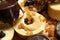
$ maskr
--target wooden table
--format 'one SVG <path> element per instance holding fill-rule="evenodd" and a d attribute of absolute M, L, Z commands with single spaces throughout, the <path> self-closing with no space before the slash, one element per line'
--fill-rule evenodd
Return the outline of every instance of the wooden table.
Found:
<path fill-rule="evenodd" d="M 23 39 L 19 37 L 17 33 L 15 32 L 13 39 L 14 40 L 23 40 Z"/>

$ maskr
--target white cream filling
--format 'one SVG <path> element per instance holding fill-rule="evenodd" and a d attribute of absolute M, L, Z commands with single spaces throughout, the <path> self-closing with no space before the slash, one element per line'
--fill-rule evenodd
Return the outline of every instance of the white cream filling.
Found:
<path fill-rule="evenodd" d="M 26 18 L 26 13 L 24 13 L 24 15 L 22 19 L 18 20 L 17 24 L 14 26 L 15 31 L 19 34 L 21 35 L 28 36 L 30 36 L 25 33 L 27 33 L 25 29 L 18 29 L 18 25 L 20 25 L 20 23 L 23 23 L 25 27 L 23 27 L 32 31 L 32 35 L 37 34 L 44 30 L 45 30 L 46 21 L 43 21 L 44 19 L 45 18 L 41 15 L 35 12 L 35 16 L 33 16 L 34 20 L 35 20 L 33 24 L 29 25 L 26 25 L 24 22 L 24 18 Z M 43 20 L 41 20 L 44 22 L 40 22 L 41 19 L 39 20 L 38 16 L 41 16 Z"/>
<path fill-rule="evenodd" d="M 26 6 L 24 6 L 26 1 L 27 0 L 18 0 L 18 4 L 19 4 L 23 11 L 25 11 L 24 7 Z"/>
<path fill-rule="evenodd" d="M 23 23 L 25 27 L 26 28 L 30 30 L 35 30 L 39 28 L 41 28 L 39 27 L 43 24 L 40 20 L 39 17 L 40 15 L 39 14 L 34 12 L 35 14 L 36 15 L 31 17 L 35 20 L 34 21 L 33 23 L 28 25 L 26 24 L 25 24 L 24 20 L 26 17 L 27 16 L 25 12 L 24 15 L 23 19 L 22 17 L 21 23 Z M 44 19 L 44 17 L 41 18 L 43 18 L 42 22 Z M 32 11 L 31 12 L 32 14 Z"/>
<path fill-rule="evenodd" d="M 55 5 L 50 5 L 51 8 L 55 10 L 59 10 L 60 12 L 60 4 L 53 4 Z"/>
<path fill-rule="evenodd" d="M 19 5 L 20 4 L 24 2 L 24 0 L 18 0 Z"/>
<path fill-rule="evenodd" d="M 12 39 L 14 35 L 14 29 L 13 28 L 9 28 L 11 29 L 2 30 L 5 34 L 6 35 L 2 38 L 0 39 L 3 40 L 12 40 Z"/>

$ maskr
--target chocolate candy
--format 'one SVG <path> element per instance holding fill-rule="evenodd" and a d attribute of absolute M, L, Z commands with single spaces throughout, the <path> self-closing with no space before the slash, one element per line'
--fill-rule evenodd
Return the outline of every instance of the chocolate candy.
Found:
<path fill-rule="evenodd" d="M 2 38 L 6 35 L 5 34 L 2 30 L 0 33 L 0 38 Z"/>

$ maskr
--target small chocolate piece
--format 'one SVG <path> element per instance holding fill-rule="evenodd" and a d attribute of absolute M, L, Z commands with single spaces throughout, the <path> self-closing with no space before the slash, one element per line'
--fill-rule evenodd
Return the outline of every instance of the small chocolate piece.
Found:
<path fill-rule="evenodd" d="M 32 24 L 34 20 L 33 19 L 32 17 L 30 20 L 27 18 L 24 19 L 25 24 L 30 25 L 28 24 Z"/>
<path fill-rule="evenodd" d="M 27 0 L 27 3 L 26 1 L 25 6 L 27 6 L 34 5 L 34 1 L 32 0 Z"/>
<path fill-rule="evenodd" d="M 2 38 L 6 35 L 5 34 L 2 30 L 0 33 L 0 38 Z"/>
<path fill-rule="evenodd" d="M 47 9 L 48 5 L 46 4 L 42 5 L 38 8 L 40 9 L 37 9 L 37 13 L 41 13 L 45 11 L 46 13 L 47 11 Z"/>
<path fill-rule="evenodd" d="M 43 13 L 41 12 L 47 11 L 47 6 L 48 8 L 47 1 L 48 0 L 35 0 L 34 3 L 38 13 Z"/>

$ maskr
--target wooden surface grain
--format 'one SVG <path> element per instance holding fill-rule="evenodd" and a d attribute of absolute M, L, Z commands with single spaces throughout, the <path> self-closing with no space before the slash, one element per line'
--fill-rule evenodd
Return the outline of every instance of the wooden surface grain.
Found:
<path fill-rule="evenodd" d="M 19 37 L 17 33 L 15 32 L 13 39 L 14 40 L 23 40 L 23 39 Z"/>

